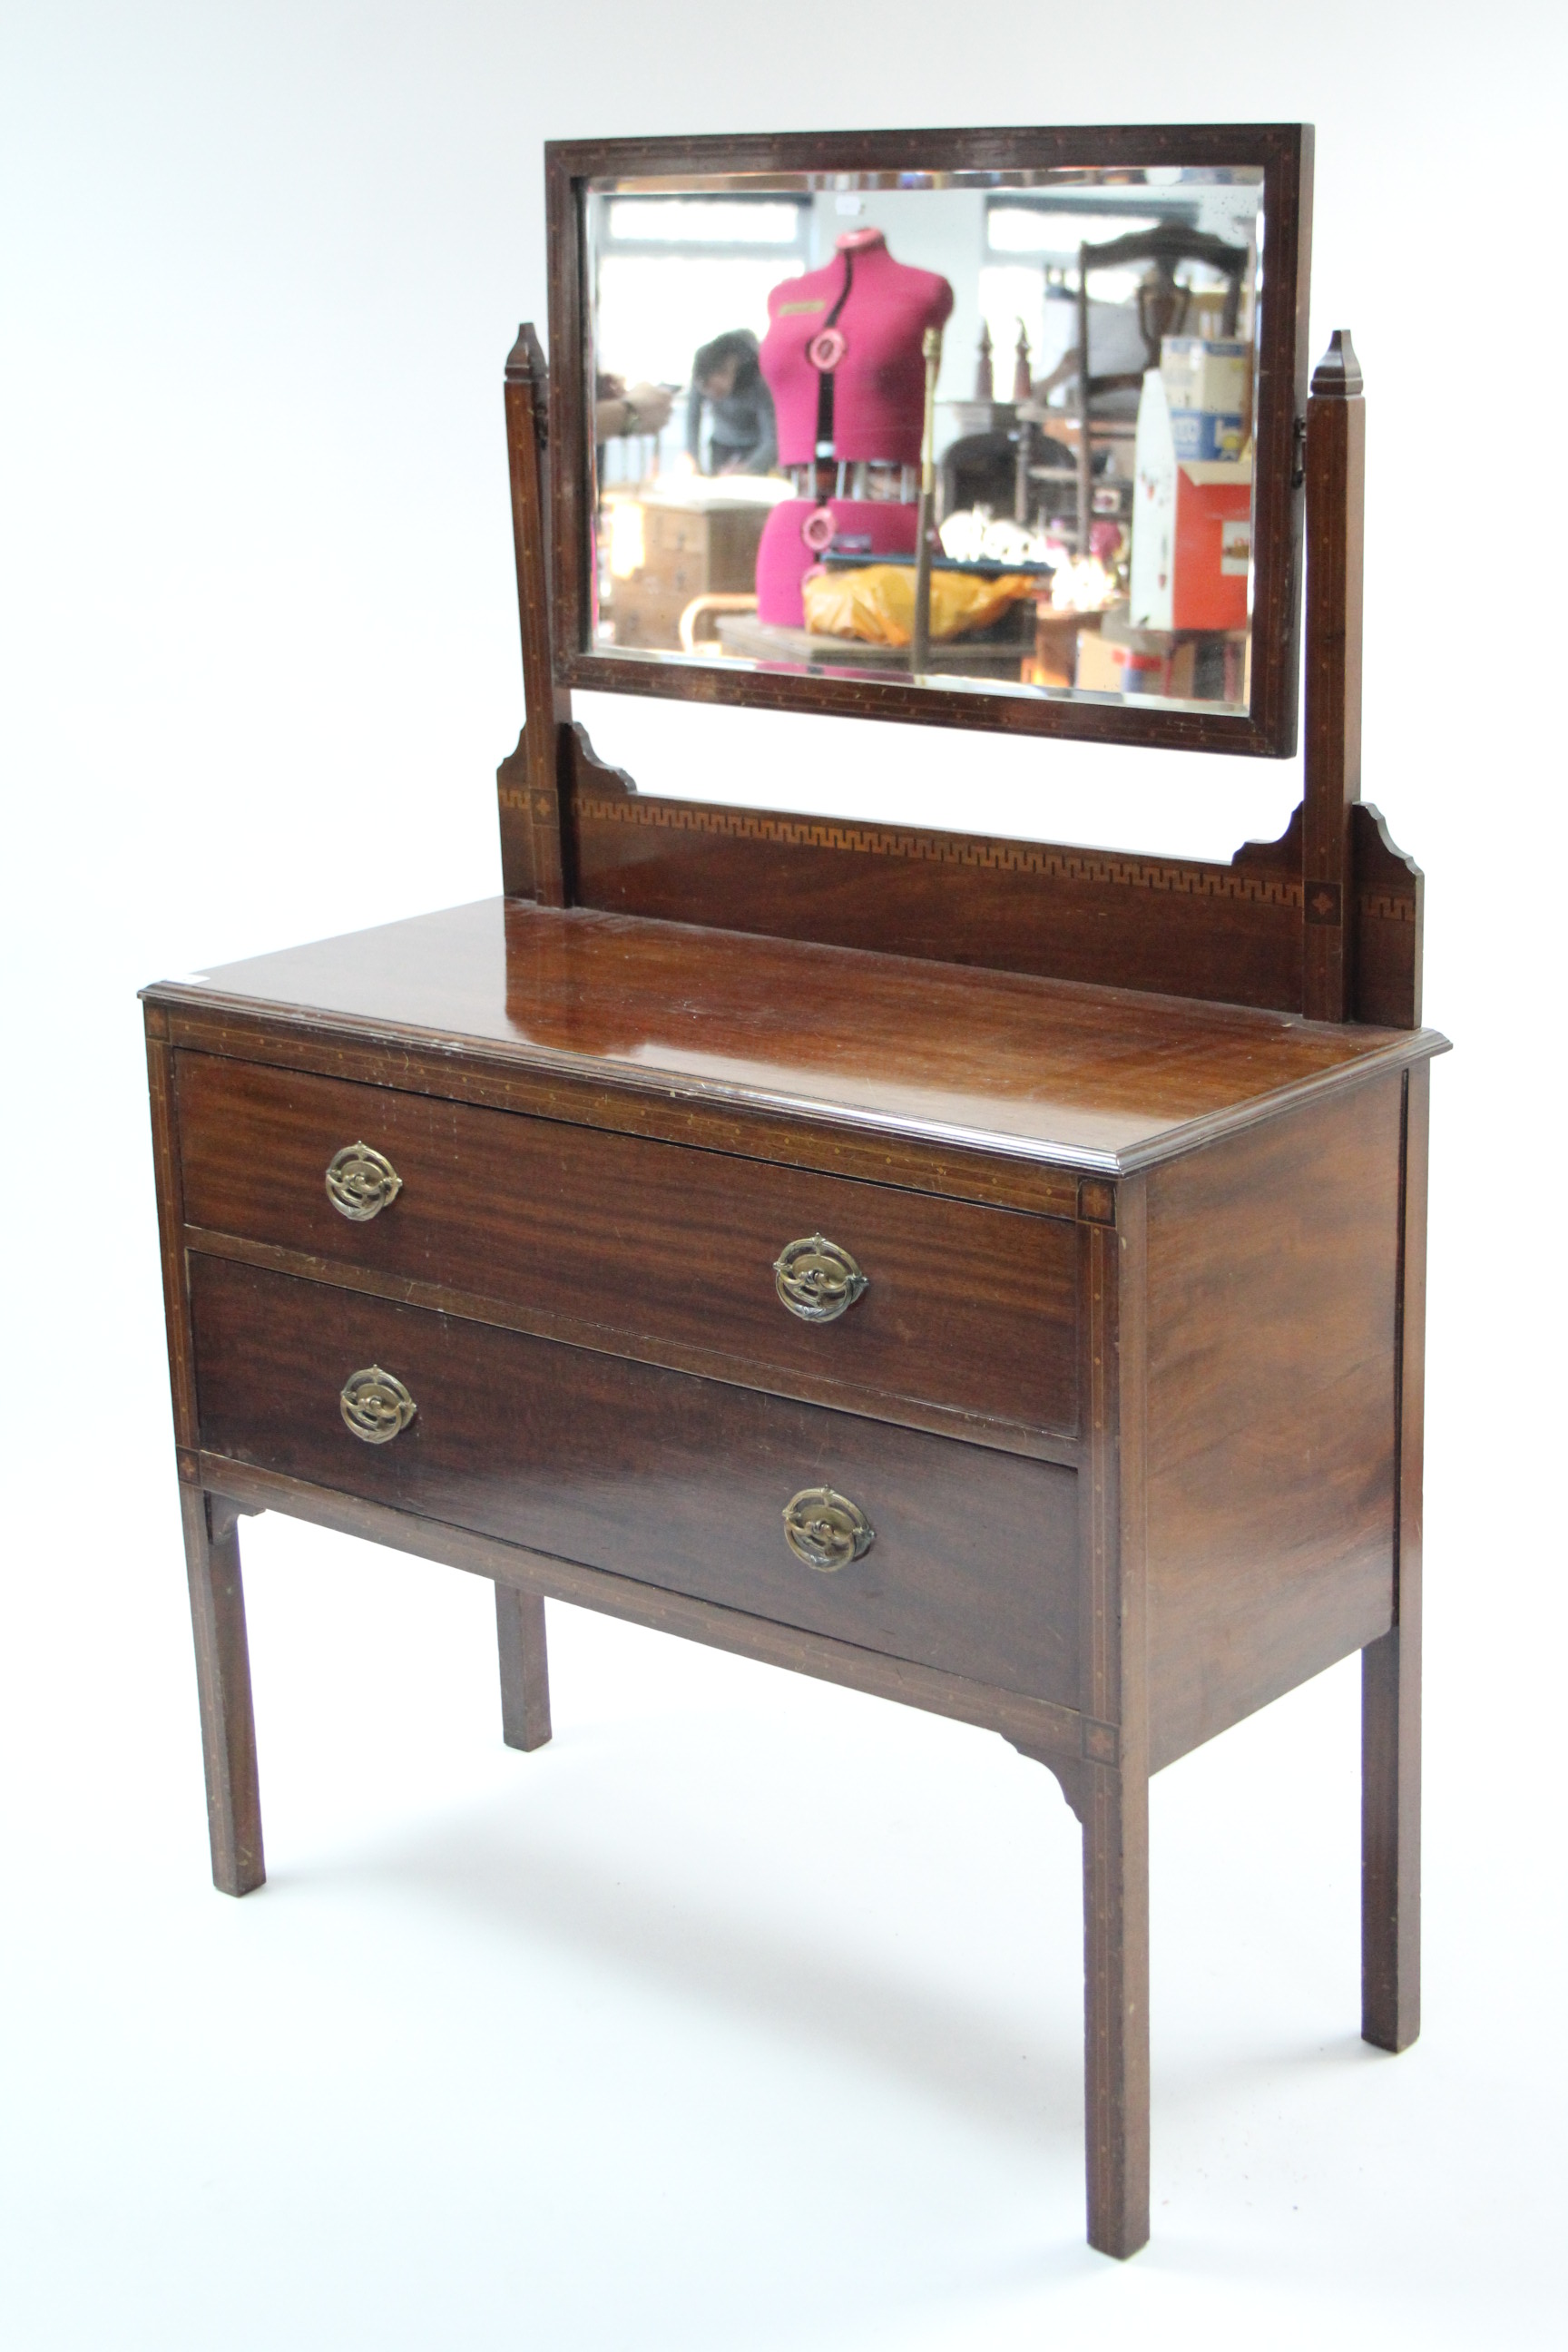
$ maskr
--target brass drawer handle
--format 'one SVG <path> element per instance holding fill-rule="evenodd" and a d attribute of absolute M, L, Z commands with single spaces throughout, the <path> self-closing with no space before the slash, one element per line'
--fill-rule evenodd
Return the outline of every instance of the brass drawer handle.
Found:
<path fill-rule="evenodd" d="M 826 1323 L 840 1318 L 868 1288 L 868 1278 L 851 1255 L 818 1233 L 789 1244 L 773 1264 L 778 1295 L 786 1308 L 801 1319 L 815 1323 Z"/>
<path fill-rule="evenodd" d="M 369 1222 L 395 1199 L 402 1187 L 402 1181 L 385 1156 L 361 1141 L 342 1149 L 330 1162 L 325 1174 L 326 1191 L 333 1205 L 348 1221 Z"/>
<path fill-rule="evenodd" d="M 409 1391 L 400 1381 L 376 1365 L 352 1373 L 341 1391 L 340 1406 L 344 1423 L 356 1437 L 370 1444 L 384 1444 L 397 1436 L 413 1420 L 417 1409 Z"/>
<path fill-rule="evenodd" d="M 875 1532 L 862 1510 L 849 1498 L 824 1486 L 802 1490 L 793 1497 L 783 1512 L 786 1542 L 795 1557 L 809 1567 L 821 1572 L 835 1572 L 865 1556 L 875 1540 Z"/>

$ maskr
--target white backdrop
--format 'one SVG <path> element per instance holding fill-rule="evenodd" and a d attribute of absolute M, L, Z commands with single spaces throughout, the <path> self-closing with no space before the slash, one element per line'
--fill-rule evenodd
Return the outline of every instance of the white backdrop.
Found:
<path fill-rule="evenodd" d="M 1552 3 L 1042 8 L 840 5 L 827 20 L 597 6 L 9 2 L 0 17 L 6 1069 L 5 1508 L 0 2329 L 18 2351 L 500 2348 L 1005 2347 L 1077 2337 L 1247 2347 L 1543 2345 L 1561 2340 L 1562 1903 L 1555 1743 L 1563 1637 L 1553 1066 L 1553 886 L 1563 855 L 1560 146 L 1563 16 Z M 493 772 L 521 715 L 498 379 L 518 318 L 544 314 L 541 142 L 547 136 L 910 123 L 1304 118 L 1319 125 L 1313 348 L 1350 324 L 1370 386 L 1366 787 L 1431 876 L 1426 1006 L 1459 1048 L 1436 1069 L 1430 1387 L 1427 2031 L 1398 2062 L 1356 2040 L 1355 1672 L 1345 1666 L 1163 1775 L 1154 1790 L 1154 2245 L 1127 2268 L 1082 2249 L 1076 1831 L 1048 1778 L 984 1736 L 555 1609 L 556 1742 L 528 1760 L 500 1748 L 488 1588 L 268 1518 L 246 1535 L 271 1883 L 242 1906 L 210 1892 L 166 1398 L 135 985 L 146 980 L 494 890 Z M 1299 785 L 1289 770 L 982 739 L 984 807 L 958 739 L 798 720 L 733 718 L 600 700 L 595 741 L 654 788 L 687 763 L 746 767 L 759 800 L 795 799 L 808 767 L 1006 829 L 1216 854 L 1277 828 Z"/>

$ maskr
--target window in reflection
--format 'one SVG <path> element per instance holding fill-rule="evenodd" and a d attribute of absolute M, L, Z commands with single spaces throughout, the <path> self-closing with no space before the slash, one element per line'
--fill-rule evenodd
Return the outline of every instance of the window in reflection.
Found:
<path fill-rule="evenodd" d="M 1249 696 L 1253 396 L 1264 260 L 1261 169 L 806 176 L 595 184 L 587 197 L 595 463 L 593 646 L 640 656 L 984 686 L 989 692 L 1131 698 L 1245 713 Z"/>

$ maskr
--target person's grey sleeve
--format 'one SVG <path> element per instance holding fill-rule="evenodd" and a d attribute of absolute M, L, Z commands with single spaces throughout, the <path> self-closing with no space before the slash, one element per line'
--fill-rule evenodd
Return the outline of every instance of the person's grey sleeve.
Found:
<path fill-rule="evenodd" d="M 700 462 L 703 401 L 703 395 L 700 386 L 694 383 L 689 390 L 687 413 L 686 443 L 688 452 L 695 462 Z"/>
<path fill-rule="evenodd" d="M 775 410 L 769 395 L 761 405 L 758 421 L 761 431 L 761 438 L 751 462 L 751 470 L 759 475 L 766 474 L 773 468 L 778 457 L 778 442 Z"/>

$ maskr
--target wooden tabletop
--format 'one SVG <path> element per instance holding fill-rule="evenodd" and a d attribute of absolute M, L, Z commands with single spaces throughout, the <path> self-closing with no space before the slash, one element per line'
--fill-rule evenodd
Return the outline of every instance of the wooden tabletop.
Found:
<path fill-rule="evenodd" d="M 145 992 L 158 1001 L 262 1007 L 423 1045 L 436 1043 L 655 1091 L 703 1096 L 1106 1172 L 1127 1172 L 1318 1093 L 1447 1049 L 1439 1034 L 1318 1024 L 1288 1015 L 577 909 L 561 912 L 498 898 L 237 963 Z"/>

